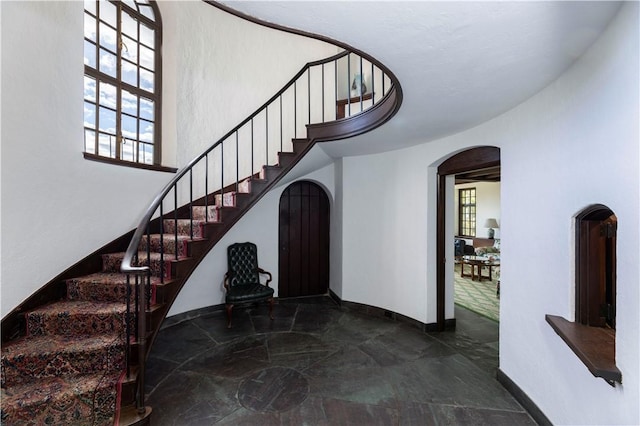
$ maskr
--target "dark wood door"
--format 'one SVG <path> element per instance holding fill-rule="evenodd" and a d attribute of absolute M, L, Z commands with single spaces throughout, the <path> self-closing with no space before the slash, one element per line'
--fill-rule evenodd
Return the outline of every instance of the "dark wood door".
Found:
<path fill-rule="evenodd" d="M 281 195 L 279 213 L 279 278 L 278 297 L 294 297 L 324 294 L 328 291 L 329 275 L 329 200 L 323 189 L 316 184 L 311 182 L 302 181 L 291 184 Z"/>

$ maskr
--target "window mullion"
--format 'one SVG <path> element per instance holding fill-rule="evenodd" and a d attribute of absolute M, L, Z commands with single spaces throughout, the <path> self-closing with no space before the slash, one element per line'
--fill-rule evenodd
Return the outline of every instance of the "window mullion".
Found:
<path fill-rule="evenodd" d="M 95 129 L 94 133 L 95 153 L 99 155 L 100 125 L 100 86 L 100 81 L 94 74 L 96 90 L 95 99 Z M 99 24 L 100 20 L 100 13 L 99 0 L 96 0 L 96 16 L 95 26 L 96 34 L 95 44 L 96 72 L 100 65 L 100 26 Z M 87 69 L 90 68 L 85 65 L 85 74 L 87 73 Z"/>
<path fill-rule="evenodd" d="M 122 6 L 122 2 L 117 2 L 117 27 L 116 32 L 117 36 L 116 47 L 117 51 L 116 70 L 116 78 L 117 82 L 116 87 L 116 158 L 120 159 L 124 159 L 122 153 L 122 145 L 124 142 L 122 132 L 122 87 L 121 83 L 122 79 L 122 26 L 121 22 Z"/>

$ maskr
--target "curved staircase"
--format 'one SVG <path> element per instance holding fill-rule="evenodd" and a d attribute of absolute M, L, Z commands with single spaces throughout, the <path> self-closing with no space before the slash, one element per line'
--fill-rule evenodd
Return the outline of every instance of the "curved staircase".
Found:
<path fill-rule="evenodd" d="M 307 64 L 294 78 L 259 109 L 179 172 L 154 200 L 137 229 L 120 237 L 67 270 L 3 319 L 2 370 L 2 425 L 52 424 L 95 425 L 148 423 L 151 410 L 144 403 L 144 363 L 156 334 L 177 295 L 193 271 L 225 233 L 283 177 L 287 174 L 318 141 L 342 139 L 369 131 L 391 118 L 401 105 L 401 94 L 396 79 L 388 70 L 371 58 L 365 58 L 382 76 L 380 94 L 366 110 L 360 94 L 360 111 L 348 117 L 336 119 L 337 111 L 330 111 L 331 120 L 325 120 L 325 100 L 322 96 L 322 119 L 312 120 L 311 79 L 312 69 L 322 69 L 324 94 L 324 71 L 338 66 L 331 63 L 345 59 L 352 63 L 352 54 L 358 58 L 362 74 L 363 57 L 347 51 L 330 58 Z M 282 98 L 293 89 L 294 105 L 298 105 L 296 89 L 307 80 L 308 109 L 303 112 L 306 138 L 292 137 L 289 151 L 283 150 L 282 140 L 266 153 L 264 166 L 254 167 L 254 122 L 264 113 L 267 117 L 280 107 L 280 122 L 283 127 Z M 247 174 L 240 170 L 240 157 L 251 151 L 251 165 Z M 252 141 L 240 150 L 239 136 L 250 125 Z M 216 190 L 209 191 L 210 169 L 221 175 Z M 235 170 L 225 175 L 230 166 L 223 159 L 234 151 Z M 337 88 L 332 86 L 328 92 L 334 91 L 337 104 Z M 204 180 L 196 173 L 204 170 Z M 299 112 L 293 111 L 294 124 Z"/>

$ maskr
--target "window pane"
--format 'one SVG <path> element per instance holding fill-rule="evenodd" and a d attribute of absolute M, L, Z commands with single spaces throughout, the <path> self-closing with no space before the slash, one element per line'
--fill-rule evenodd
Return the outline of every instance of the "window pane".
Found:
<path fill-rule="evenodd" d="M 137 119 L 133 117 L 124 114 L 121 116 L 122 136 L 131 141 L 138 139 L 137 130 Z"/>
<path fill-rule="evenodd" d="M 133 0 L 123 0 L 123 4 L 124 3 L 130 7 L 135 10 L 137 9 L 136 5 Z"/>
<path fill-rule="evenodd" d="M 100 20 L 105 22 L 113 26 L 113 27 L 117 27 L 117 22 L 116 18 L 117 14 L 117 9 L 113 4 L 106 0 L 99 1 L 100 7 Z"/>
<path fill-rule="evenodd" d="M 100 133 L 99 136 L 99 146 L 98 155 L 115 158 L 115 152 L 116 154 L 115 145 L 115 137 L 111 135 L 108 135 Z"/>
<path fill-rule="evenodd" d="M 134 145 L 137 143 L 133 140 L 123 140 L 123 143 L 121 147 L 121 158 L 122 160 L 131 161 L 135 161 L 134 154 Z"/>
<path fill-rule="evenodd" d="M 85 0 L 84 3 L 84 9 L 90 12 L 94 15 L 96 14 L 96 0 Z"/>
<path fill-rule="evenodd" d="M 139 147 L 139 157 L 138 162 L 144 163 L 147 164 L 153 164 L 153 155 L 154 149 L 153 145 L 145 144 L 140 142 Z"/>
<path fill-rule="evenodd" d="M 133 86 L 138 86 L 138 67 L 130 62 L 123 59 L 122 64 L 121 77 L 123 81 Z"/>
<path fill-rule="evenodd" d="M 137 63 L 137 56 L 138 58 L 137 50 L 138 44 L 132 39 L 126 36 L 123 36 L 122 57 L 134 63 Z"/>
<path fill-rule="evenodd" d="M 96 83 L 95 79 L 92 78 L 85 75 L 84 78 L 84 98 L 86 101 L 95 102 L 96 98 Z"/>
<path fill-rule="evenodd" d="M 96 40 L 96 19 L 85 12 L 84 17 L 84 37 L 91 40 L 95 42 Z"/>
<path fill-rule="evenodd" d="M 152 143 L 153 141 L 154 123 L 143 120 L 140 120 L 140 131 L 139 140 L 142 141 Z"/>
<path fill-rule="evenodd" d="M 116 76 L 116 56 L 100 48 L 100 63 L 99 65 L 100 71 L 115 78 Z"/>
<path fill-rule="evenodd" d="M 140 27 L 141 34 L 140 35 L 140 41 L 147 46 L 151 48 L 154 48 L 154 38 L 155 40 L 154 32 L 155 31 L 143 24 L 141 24 Z"/>
<path fill-rule="evenodd" d="M 132 18 L 128 13 L 123 12 L 121 16 L 122 16 L 122 29 L 123 33 L 129 36 L 134 40 L 138 41 L 138 26 L 137 21 Z"/>
<path fill-rule="evenodd" d="M 100 23 L 100 43 L 101 47 L 108 49 L 113 52 L 117 52 L 116 43 L 117 40 L 116 31 L 112 28 L 108 26 L 103 23 Z"/>
<path fill-rule="evenodd" d="M 96 111 L 96 107 L 94 103 L 86 102 L 85 100 L 84 105 L 84 126 L 90 128 L 95 129 Z"/>
<path fill-rule="evenodd" d="M 140 98 L 140 117 L 143 118 L 150 120 L 154 120 L 154 102 L 150 100 L 148 100 L 144 98 Z"/>
<path fill-rule="evenodd" d="M 85 130 L 85 152 L 95 154 L 95 139 L 96 135 L 94 131 L 89 130 Z"/>
<path fill-rule="evenodd" d="M 130 114 L 134 116 L 138 116 L 138 104 L 137 106 L 138 98 L 126 90 L 122 90 L 122 111 L 126 113 Z"/>
<path fill-rule="evenodd" d="M 150 19 L 155 21 L 155 18 L 153 10 L 151 6 L 145 5 L 139 5 L 139 9 L 142 14 Z M 138 3 L 143 3 L 139 1 L 138 1 Z"/>
<path fill-rule="evenodd" d="M 150 92 L 154 92 L 154 74 L 151 72 L 141 69 L 140 70 L 140 88 L 146 90 Z"/>
<path fill-rule="evenodd" d="M 86 40 L 84 42 L 84 64 L 89 66 L 92 68 L 96 69 L 96 46 L 92 43 Z"/>
<path fill-rule="evenodd" d="M 114 109 L 116 108 L 116 87 L 108 83 L 100 82 L 100 91 L 99 104 L 104 107 L 108 107 Z"/>
<path fill-rule="evenodd" d="M 155 66 L 154 59 L 154 51 L 140 44 L 140 65 L 153 71 Z"/>
<path fill-rule="evenodd" d="M 99 130 L 115 135 L 116 131 L 116 112 L 106 108 L 100 107 L 99 110 Z"/>

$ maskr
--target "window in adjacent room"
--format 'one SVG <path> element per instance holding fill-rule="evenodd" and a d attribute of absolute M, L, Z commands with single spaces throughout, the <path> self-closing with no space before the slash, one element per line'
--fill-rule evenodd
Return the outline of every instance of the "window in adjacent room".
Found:
<path fill-rule="evenodd" d="M 161 33 L 161 20 L 157 5 L 154 1 L 144 0 L 106 1 L 84 0 L 84 118 L 85 158 L 103 158 L 147 165 L 161 165 L 160 141 L 161 61 L 160 55 Z"/>
<path fill-rule="evenodd" d="M 616 328 L 615 316 L 616 306 L 616 244 L 617 218 L 610 209 L 602 205 L 596 205 L 585 210 L 577 216 L 576 229 L 576 322 L 590 326 Z"/>
<path fill-rule="evenodd" d="M 466 188 L 464 189 L 459 189 L 459 204 L 458 208 L 459 214 L 459 235 L 464 236 L 476 236 L 476 188 Z"/>

